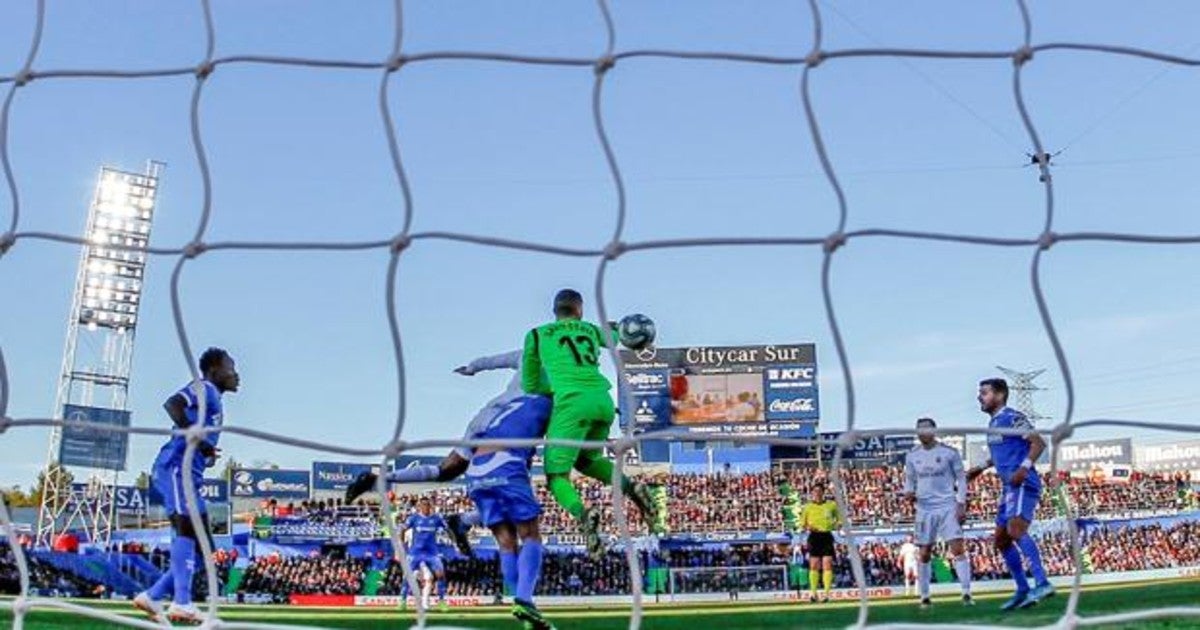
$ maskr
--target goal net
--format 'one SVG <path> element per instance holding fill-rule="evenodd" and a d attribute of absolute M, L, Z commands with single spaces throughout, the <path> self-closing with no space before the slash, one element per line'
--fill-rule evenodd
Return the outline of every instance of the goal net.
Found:
<path fill-rule="evenodd" d="M 79 235 L 41 231 L 32 219 L 40 209 L 23 204 L 21 157 L 10 150 L 22 103 L 38 86 L 96 79 L 133 82 L 170 78 L 193 82 L 187 108 L 189 141 L 198 166 L 200 211 L 192 236 L 181 244 L 148 249 L 150 256 L 172 265 L 169 300 L 181 361 L 191 372 L 203 415 L 205 398 L 194 361 L 196 346 L 190 333 L 183 272 L 201 260 L 241 252 L 338 253 L 373 251 L 386 253 L 385 300 L 399 402 L 391 438 L 377 444 L 355 444 L 339 433 L 336 444 L 239 426 L 178 432 L 188 438 L 185 469 L 198 457 L 197 444 L 206 432 L 217 431 L 328 454 L 376 458 L 385 466 L 399 455 L 421 449 L 453 447 L 465 443 L 457 439 L 408 440 L 407 387 L 413 376 L 406 368 L 397 276 L 402 260 L 434 241 L 494 249 L 499 257 L 515 252 L 587 261 L 592 266 L 598 321 L 612 320 L 605 283 L 615 263 L 647 252 L 709 247 L 783 247 L 819 252 L 819 301 L 839 364 L 846 405 L 846 426 L 838 445 L 846 449 L 864 437 L 913 433 L 911 425 L 863 429 L 856 414 L 856 369 L 846 349 L 844 315 L 833 293 L 835 260 L 854 255 L 843 250 L 850 243 L 881 238 L 912 244 L 947 243 L 1028 251 L 1029 284 L 1041 323 L 1065 385 L 1066 412 L 1062 422 L 1043 431 L 1054 450 L 1078 428 L 1106 426 L 1119 431 L 1154 429 L 1197 434 L 1200 426 L 1102 418 L 1076 419 L 1071 363 L 1060 337 L 1043 281 L 1042 263 L 1048 252 L 1081 243 L 1200 244 L 1200 236 L 1105 232 L 1061 232 L 1057 229 L 1054 149 L 1039 133 L 1037 106 L 1025 89 L 1026 70 L 1044 58 L 1072 54 L 1145 59 L 1163 65 L 1197 66 L 1199 59 L 1132 47 L 1081 42 L 1042 42 L 1035 38 L 1034 19 L 1025 0 L 1014 0 L 1020 36 L 994 49 L 931 49 L 894 47 L 845 47 L 825 35 L 831 5 L 811 0 L 804 7 L 811 25 L 807 54 L 628 48 L 619 46 L 621 28 L 606 0 L 595 3 L 600 45 L 592 55 L 578 56 L 461 50 L 408 50 L 405 0 L 393 2 L 393 45 L 370 61 L 254 54 L 219 56 L 215 44 L 221 33 L 208 0 L 198 2 L 206 40 L 203 53 L 188 64 L 146 68 L 76 68 L 42 63 L 40 43 L 53 25 L 45 19 L 48 2 L 38 0 L 28 50 L 16 70 L 0 77 L 0 159 L 8 201 L 0 206 L 0 264 L 11 274 L 15 253 L 49 243 L 87 244 Z M 628 176 L 607 125 L 606 91 L 615 73 L 657 60 L 743 67 L 786 67 L 795 71 L 796 113 L 807 131 L 838 218 L 832 230 L 808 235 L 691 237 L 638 240 L 629 238 Z M 604 240 L 579 247 L 477 234 L 415 228 L 423 207 L 410 189 L 404 142 L 393 107 L 396 86 L 407 71 L 443 64 L 531 66 L 570 69 L 590 82 L 591 125 L 611 182 L 613 228 Z M 1041 197 L 1041 229 L 1023 236 L 1008 237 L 889 228 L 852 228 L 853 207 L 846 193 L 849 188 L 831 154 L 812 77 L 832 66 L 867 58 L 913 61 L 938 60 L 1010 68 L 1008 90 L 1025 135 L 1022 141 Z M 219 211 L 213 200 L 215 180 L 204 135 L 205 92 L 213 78 L 245 66 L 293 71 L 352 70 L 377 74 L 370 98 L 376 99 L 388 165 L 402 196 L 401 226 L 362 240 L 218 240 L 210 227 Z M 686 569 L 670 572 L 670 589 L 677 594 L 793 587 L 785 570 L 745 566 L 736 570 Z M 1059 627 L 1134 622 L 1161 617 L 1200 616 L 1200 606 L 1145 610 L 1102 616 L 1082 616 L 1079 611 L 1082 566 L 1081 535 L 1068 518 L 1076 575 Z M 18 629 L 33 609 L 59 609 L 111 623 L 147 628 L 154 625 L 100 609 L 30 594 L 28 565 L 21 545 L 12 545 L 20 574 L 21 595 L 0 605 L 12 611 Z M 641 627 L 646 593 L 621 486 L 613 484 L 613 518 L 628 560 L 632 595 L 629 628 Z M 9 416 L 10 371 L 19 368 L 6 362 L 0 347 L 0 442 L 19 431 L 65 425 L 60 419 Z M 846 542 L 859 595 L 856 627 L 868 627 L 870 610 L 863 564 L 851 527 Z M 208 585 L 208 627 L 237 627 L 222 620 L 210 542 L 200 537 Z M 611 448 L 618 471 L 624 467 L 625 454 L 643 440 L 674 439 L 674 435 L 628 432 L 620 438 L 586 446 Z M 721 440 L 792 446 L 821 446 L 815 439 L 722 435 Z M 841 513 L 850 513 L 839 448 L 830 472 Z M 91 428 L 166 438 L 169 429 L 98 424 Z M 422 592 L 394 528 L 389 528 L 412 592 Z M 6 506 L 0 516 L 10 542 L 16 534 Z M 977 435 L 989 433 L 977 425 L 940 430 Z M 197 505 L 196 490 L 184 485 L 185 503 Z M 393 507 L 384 501 L 385 522 L 394 522 Z M 521 445 L 511 441 L 470 442 L 475 445 Z M 424 606 L 418 606 L 418 626 L 428 624 Z M 621 358 L 612 348 L 609 359 L 619 367 Z M 193 526 L 203 527 L 193 510 Z"/>

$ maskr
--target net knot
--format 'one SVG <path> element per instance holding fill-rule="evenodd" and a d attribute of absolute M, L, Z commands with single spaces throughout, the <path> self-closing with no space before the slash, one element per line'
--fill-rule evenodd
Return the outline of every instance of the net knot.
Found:
<path fill-rule="evenodd" d="M 411 237 L 406 234 L 400 234 L 393 238 L 390 245 L 390 249 L 393 254 L 399 254 L 409 247 L 412 241 Z"/>
<path fill-rule="evenodd" d="M 610 261 L 616 259 L 626 251 L 627 245 L 619 240 L 615 240 L 606 245 L 603 251 L 604 258 Z"/>
<path fill-rule="evenodd" d="M 1040 250 L 1047 250 L 1057 242 L 1059 237 L 1055 232 L 1047 230 L 1041 234 L 1038 239 L 1038 246 Z"/>
<path fill-rule="evenodd" d="M 16 243 L 16 235 L 12 232 L 6 232 L 0 235 L 0 257 L 7 253 L 10 248 Z"/>
<path fill-rule="evenodd" d="M 803 59 L 807 67 L 814 68 L 820 65 L 825 60 L 826 56 L 824 52 L 820 50 L 813 50 Z"/>
<path fill-rule="evenodd" d="M 36 75 L 31 69 L 24 69 L 17 74 L 14 78 L 14 84 L 18 87 L 22 87 L 26 85 L 34 79 Z"/>
<path fill-rule="evenodd" d="M 208 247 L 206 244 L 200 241 L 194 241 L 187 244 L 183 249 L 183 254 L 188 260 L 193 259 L 205 252 Z"/>
<path fill-rule="evenodd" d="M 615 64 L 616 60 L 613 56 L 608 55 L 598 59 L 594 65 L 594 70 L 597 75 L 602 75 L 612 68 Z"/>
<path fill-rule="evenodd" d="M 215 65 L 212 61 L 206 60 L 195 67 L 195 75 L 200 81 L 205 79 L 215 70 Z"/>
<path fill-rule="evenodd" d="M 1018 66 L 1018 67 L 1023 65 L 1032 59 L 1034 55 L 1033 49 L 1029 46 L 1024 46 L 1014 51 L 1013 58 L 1014 65 Z"/>
<path fill-rule="evenodd" d="M 407 442 L 401 439 L 395 439 L 390 442 L 384 447 L 383 452 L 387 459 L 395 459 L 408 448 Z"/>
<path fill-rule="evenodd" d="M 841 232 L 837 232 L 828 236 L 825 240 L 823 245 L 823 249 L 826 254 L 832 254 L 846 243 L 847 237 L 845 233 Z"/>
<path fill-rule="evenodd" d="M 389 73 L 397 71 L 403 67 L 408 60 L 406 56 L 398 53 L 390 57 L 386 63 L 386 68 Z"/>
<path fill-rule="evenodd" d="M 1073 428 L 1068 422 L 1062 422 L 1053 429 L 1051 437 L 1052 443 L 1061 443 L 1069 439 L 1073 433 Z"/>

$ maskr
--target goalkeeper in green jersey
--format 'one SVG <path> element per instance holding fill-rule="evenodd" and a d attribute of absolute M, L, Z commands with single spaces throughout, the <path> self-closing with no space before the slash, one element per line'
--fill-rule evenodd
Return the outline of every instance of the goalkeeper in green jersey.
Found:
<path fill-rule="evenodd" d="M 602 348 L 608 346 L 612 338 L 596 325 L 582 320 L 584 300 L 576 290 L 564 289 L 555 296 L 553 307 L 556 321 L 535 328 L 526 335 L 522 363 L 522 387 L 526 393 L 547 395 L 546 385 L 553 391 L 553 409 L 545 438 L 597 441 L 607 440 L 615 417 L 615 408 L 610 394 L 611 384 L 599 369 Z M 585 506 L 570 478 L 572 468 L 589 477 L 611 484 L 615 473 L 614 464 L 604 457 L 602 450 L 553 445 L 546 445 L 544 452 L 544 469 L 549 490 L 557 502 L 580 523 L 590 553 L 596 556 L 602 552 L 599 511 Z M 647 485 L 621 476 L 622 491 L 633 500 L 652 530 L 657 531 L 662 527 L 654 491 Z"/>

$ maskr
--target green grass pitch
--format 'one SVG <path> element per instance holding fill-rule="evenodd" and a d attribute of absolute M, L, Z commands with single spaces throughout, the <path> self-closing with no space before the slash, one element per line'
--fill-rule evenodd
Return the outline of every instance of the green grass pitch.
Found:
<path fill-rule="evenodd" d="M 780 628 L 844 628 L 856 621 L 857 605 L 845 602 L 825 604 L 732 602 L 688 605 L 647 604 L 642 627 L 651 630 L 699 630 L 703 628 L 773 629 Z M 1065 591 L 1025 612 L 1001 613 L 997 609 L 1007 594 L 981 595 L 975 608 L 964 608 L 956 597 L 937 598 L 931 611 L 919 611 L 912 599 L 872 602 L 869 622 L 964 623 L 1031 627 L 1055 622 L 1068 603 Z M 414 614 L 391 609 L 301 608 L 285 606 L 223 605 L 220 617 L 227 621 L 296 625 L 312 625 L 330 628 L 407 628 L 415 623 Z M 1200 579 L 1086 587 L 1082 593 L 1078 613 L 1085 617 L 1163 607 L 1200 606 Z M 629 615 L 627 607 L 555 607 L 545 611 L 561 630 L 594 630 L 627 628 Z M 429 612 L 426 625 L 487 629 L 514 629 L 522 627 L 501 608 L 483 607 L 446 613 Z M 120 626 L 55 610 L 37 610 L 26 616 L 26 630 L 51 630 L 114 629 Z M 1200 617 L 1178 617 L 1107 627 L 1166 629 L 1200 628 Z M 127 603 L 90 603 L 121 614 L 136 615 Z M 0 626 L 8 627 L 13 620 L 10 611 L 0 612 Z"/>

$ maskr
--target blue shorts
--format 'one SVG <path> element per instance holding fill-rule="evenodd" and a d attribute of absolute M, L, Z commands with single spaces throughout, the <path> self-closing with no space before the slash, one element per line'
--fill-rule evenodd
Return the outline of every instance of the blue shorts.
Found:
<path fill-rule="evenodd" d="M 183 472 L 181 465 L 173 464 L 160 465 L 156 464 L 152 472 L 151 481 L 154 487 L 163 498 L 164 507 L 168 516 L 173 515 L 190 515 L 184 487 L 184 483 L 190 483 L 194 489 L 198 515 L 206 514 L 206 505 L 201 494 L 201 489 L 203 482 L 203 477 L 191 472 Z"/>
<path fill-rule="evenodd" d="M 470 490 L 469 495 L 479 509 L 482 524 L 489 527 L 502 523 L 522 523 L 537 519 L 541 513 L 541 507 L 534 494 L 529 479 L 508 478 L 499 480 L 496 485 L 478 485 Z"/>
<path fill-rule="evenodd" d="M 1040 488 L 1024 485 L 1017 487 L 1005 484 L 1001 495 L 998 512 L 996 519 L 996 524 L 1001 527 L 1006 527 L 1008 522 L 1012 518 L 1019 517 L 1032 524 L 1040 496 Z"/>
<path fill-rule="evenodd" d="M 410 553 L 409 558 L 411 571 L 418 572 L 423 564 L 426 566 L 434 573 L 444 573 L 444 566 L 441 558 L 439 554 L 417 553 Z"/>

